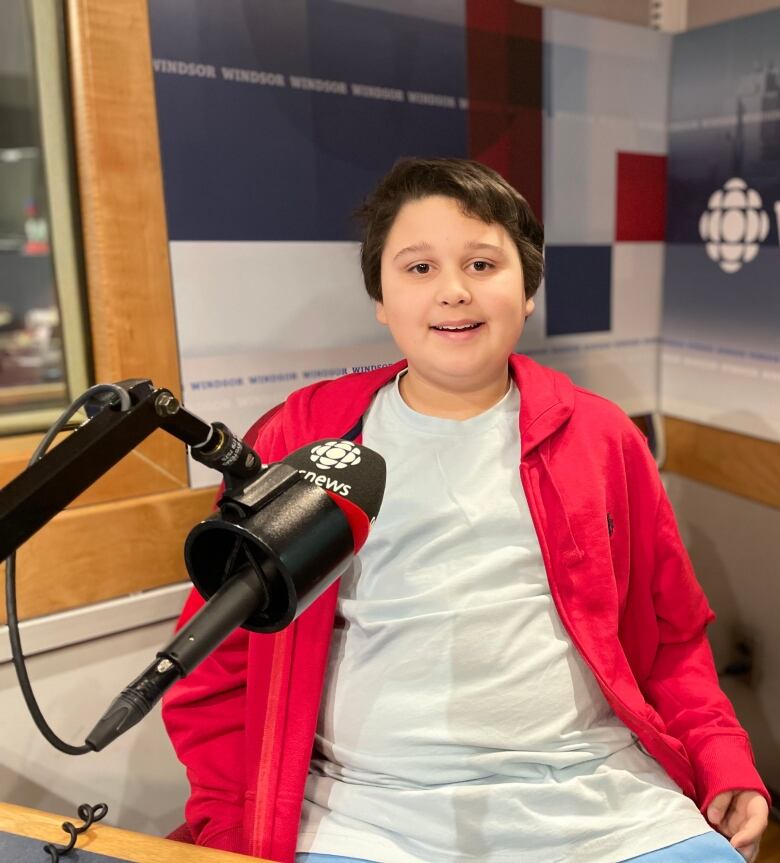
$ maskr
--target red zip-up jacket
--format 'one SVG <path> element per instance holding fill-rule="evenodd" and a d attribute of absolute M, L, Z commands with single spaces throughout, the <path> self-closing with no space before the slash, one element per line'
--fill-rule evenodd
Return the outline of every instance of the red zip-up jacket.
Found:
<path fill-rule="evenodd" d="M 705 629 L 714 616 L 696 580 L 646 442 L 628 418 L 611 402 L 577 387 L 565 376 L 518 354 L 510 356 L 510 371 L 520 390 L 521 480 L 541 547 L 553 599 L 566 630 L 598 682 L 613 710 L 687 795 L 695 799 L 703 812 L 716 794 L 729 789 L 754 789 L 769 797 L 754 766 L 750 744 L 718 682 Z M 192 790 L 185 818 L 197 844 L 293 863 L 304 788 L 315 733 L 338 592 L 337 582 L 288 628 L 270 636 L 237 630 L 198 668 L 172 688 L 164 703 L 163 717 L 177 754 L 186 767 Z M 342 437 L 360 421 L 376 391 L 395 377 L 404 362 L 383 369 L 318 383 L 293 393 L 279 410 L 247 436 L 265 463 L 281 460 L 290 452 L 316 439 Z M 185 607 L 180 623 L 189 618 L 203 602 L 193 593 Z"/>

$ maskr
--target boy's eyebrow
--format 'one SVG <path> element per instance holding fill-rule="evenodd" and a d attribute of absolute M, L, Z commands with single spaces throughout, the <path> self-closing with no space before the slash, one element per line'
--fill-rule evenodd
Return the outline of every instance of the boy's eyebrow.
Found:
<path fill-rule="evenodd" d="M 504 254 L 503 248 L 494 244 L 483 242 L 471 241 L 466 244 L 466 247 L 472 250 L 488 250 L 500 255 Z"/>
<path fill-rule="evenodd" d="M 500 255 L 504 255 L 504 250 L 499 246 L 486 242 L 470 241 L 465 244 L 466 248 L 470 250 L 488 250 Z M 403 255 L 409 253 L 417 253 L 423 251 L 431 251 L 432 245 L 424 241 L 407 246 L 401 249 L 393 258 L 394 261 Z"/>
<path fill-rule="evenodd" d="M 432 248 L 430 244 L 424 241 L 407 246 L 401 249 L 393 258 L 394 261 L 405 253 L 416 253 L 422 251 L 428 251 Z"/>

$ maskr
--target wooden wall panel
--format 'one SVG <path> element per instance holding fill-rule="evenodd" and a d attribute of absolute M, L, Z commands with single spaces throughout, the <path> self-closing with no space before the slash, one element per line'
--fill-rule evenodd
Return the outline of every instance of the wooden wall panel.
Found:
<path fill-rule="evenodd" d="M 17 601 L 20 618 L 35 617 L 185 580 L 187 575 L 183 557 L 183 544 L 190 529 L 212 511 L 216 487 L 196 491 L 184 490 L 83 507 L 63 512 L 24 545 L 17 556 Z M 0 622 L 5 622 L 5 600 L 0 605 Z"/>
<path fill-rule="evenodd" d="M 664 469 L 750 499 L 775 507 L 780 507 L 780 444 L 666 416 L 665 425 L 667 455 Z"/>
<path fill-rule="evenodd" d="M 180 380 L 151 54 L 147 0 L 69 0 L 66 5 L 70 54 L 72 99 L 94 365 L 98 382 L 111 382 L 134 377 L 151 377 L 156 385 L 168 387 L 180 397 Z M 187 482 L 183 447 L 169 436 L 158 436 L 142 445 L 141 450 L 163 470 Z"/>
<path fill-rule="evenodd" d="M 137 495 L 169 491 L 187 487 L 180 477 L 167 471 L 164 464 L 153 461 L 144 448 L 139 447 L 128 455 L 73 502 L 71 508 L 115 500 Z M 4 486 L 25 469 L 31 454 L 41 439 L 42 433 L 11 438 L 0 439 L 0 487 Z M 69 433 L 65 432 L 57 437 L 55 445 Z M 163 431 L 154 432 L 153 437 L 166 436 Z M 22 442 L 29 451 L 20 452 Z M 177 446 L 183 451 L 183 444 Z"/>

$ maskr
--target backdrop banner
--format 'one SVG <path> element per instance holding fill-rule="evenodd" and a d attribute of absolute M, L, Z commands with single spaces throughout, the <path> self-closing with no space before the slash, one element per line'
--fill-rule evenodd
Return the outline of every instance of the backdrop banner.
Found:
<path fill-rule="evenodd" d="M 399 354 L 361 285 L 354 209 L 395 160 L 405 155 L 472 157 L 498 169 L 528 198 L 547 228 L 546 280 L 519 348 L 638 414 L 658 408 L 658 369 L 666 205 L 666 127 L 670 37 L 654 31 L 501 0 L 284 0 L 222 0 L 149 0 L 153 56 L 184 399 L 189 409 L 242 431 L 290 391 L 315 380 L 394 361 Z M 191 464 L 193 484 L 213 483 L 214 474 Z"/>
<path fill-rule="evenodd" d="M 669 139 L 668 243 L 666 256 L 663 327 L 662 409 L 667 414 L 772 440 L 780 440 L 780 249 L 777 242 L 780 219 L 780 11 L 773 11 L 678 35 L 673 42 Z"/>

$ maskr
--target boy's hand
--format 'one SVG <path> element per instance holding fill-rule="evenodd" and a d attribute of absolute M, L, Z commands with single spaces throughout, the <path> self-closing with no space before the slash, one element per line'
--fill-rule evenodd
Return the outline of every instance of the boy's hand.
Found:
<path fill-rule="evenodd" d="M 730 844 L 750 863 L 757 858 L 760 838 L 768 824 L 768 805 L 764 797 L 755 790 L 730 790 L 717 795 L 710 804 L 707 810 L 707 817 L 711 824 L 730 840 Z"/>

